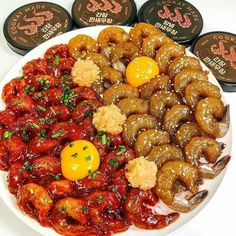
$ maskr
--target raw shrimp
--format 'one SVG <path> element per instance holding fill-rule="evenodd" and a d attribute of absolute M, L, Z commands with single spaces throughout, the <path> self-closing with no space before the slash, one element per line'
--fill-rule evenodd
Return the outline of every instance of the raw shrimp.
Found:
<path fill-rule="evenodd" d="M 218 158 L 219 158 L 222 152 L 221 145 L 216 141 L 215 140 L 208 137 L 195 137 L 191 139 L 191 140 L 185 147 L 184 152 L 185 150 L 185 160 L 189 163 L 198 167 L 200 176 L 204 177 L 205 178 L 213 178 L 217 176 L 225 167 L 229 161 L 230 159 L 228 156 L 224 157 L 217 162 L 216 162 Z M 205 158 L 209 163 L 214 164 L 213 166 L 209 164 L 202 163 L 199 161 L 201 157 L 205 157 Z"/>
<path fill-rule="evenodd" d="M 190 164 L 198 166 L 200 157 L 204 156 L 206 160 L 210 163 L 215 163 L 218 158 L 221 154 L 221 152 L 222 152 L 220 143 L 219 143 L 213 139 L 212 139 L 208 137 L 193 137 L 190 141 L 185 147 L 184 149 L 185 153 L 185 160 Z"/>
<path fill-rule="evenodd" d="M 187 69 L 184 69 L 180 72 L 174 77 L 174 88 L 175 92 L 176 92 L 183 96 L 184 94 L 185 89 L 187 85 L 191 83 L 193 81 L 207 81 L 208 79 L 208 73 L 207 71 L 203 71 L 203 72 L 199 70 L 186 68 Z"/>
<path fill-rule="evenodd" d="M 87 35 L 81 34 L 80 34 L 70 39 L 70 40 L 68 44 L 69 48 L 69 52 L 71 56 L 72 56 L 76 59 L 80 58 L 80 57 L 85 55 L 86 53 L 93 52 L 97 52 L 99 48 L 98 43 L 91 37 Z"/>
<path fill-rule="evenodd" d="M 204 133 L 196 122 L 188 122 L 180 126 L 180 127 L 176 133 L 176 135 L 175 139 L 177 143 L 180 147 L 184 147 L 191 139 L 192 138 L 198 136 L 205 136 L 206 134 Z"/>
<path fill-rule="evenodd" d="M 227 133 L 229 126 L 229 124 L 223 120 L 225 114 L 227 117 L 227 108 L 226 110 L 223 103 L 220 99 L 212 97 L 208 97 L 208 98 L 203 99 L 199 102 L 198 102 L 196 106 L 195 117 L 198 123 L 202 130 L 211 135 L 215 137 L 222 137 Z"/>
<path fill-rule="evenodd" d="M 112 48 L 111 51 L 110 57 L 111 59 L 113 68 L 122 72 L 123 73 L 125 72 L 125 68 L 127 64 L 135 58 L 140 55 L 139 49 L 132 43 L 130 42 L 125 42 L 123 43 L 119 43 Z"/>
<path fill-rule="evenodd" d="M 149 129 L 147 130 L 142 132 L 138 135 L 137 140 L 135 143 L 134 148 L 135 151 L 137 156 L 147 156 L 148 154 L 151 150 L 153 146 L 159 145 L 166 144 L 170 142 L 170 138 L 169 134 L 165 131 L 160 129 Z"/>
<path fill-rule="evenodd" d="M 147 114 L 139 114 L 135 115 L 130 115 L 126 121 L 123 128 L 122 136 L 124 141 L 127 145 L 132 146 L 134 143 L 139 131 L 143 129 L 153 129 L 158 128 L 159 124 L 155 118 L 155 117 L 152 116 Z"/>
<path fill-rule="evenodd" d="M 192 108 L 196 105 L 198 101 L 204 97 L 215 97 L 220 99 L 221 97 L 220 88 L 215 85 L 207 81 L 194 81 L 188 85 L 185 90 L 185 96 L 186 104 Z"/>
<path fill-rule="evenodd" d="M 169 65 L 173 59 L 183 56 L 185 52 L 185 47 L 181 45 L 173 43 L 162 46 L 160 49 L 159 49 L 155 57 L 155 59 L 157 62 L 159 66 L 160 71 L 161 75 L 162 73 L 166 73 Z"/>
<path fill-rule="evenodd" d="M 192 115 L 191 111 L 189 107 L 185 105 L 178 104 L 174 106 L 168 111 L 167 112 L 164 118 L 164 129 L 172 135 L 174 135 L 178 128 L 181 124 L 182 121 L 189 121 L 192 119 Z"/>
<path fill-rule="evenodd" d="M 88 222 L 88 215 L 86 211 L 87 208 L 86 201 L 69 197 L 60 200 L 54 205 L 52 213 L 52 224 L 55 230 L 59 233 L 65 235 L 83 235 L 87 229 L 88 228 L 84 225 Z M 72 219 L 77 222 L 77 224 L 69 223 L 71 222 L 67 219 L 69 218 L 73 218 Z"/>
<path fill-rule="evenodd" d="M 52 207 L 53 205 L 53 201 L 46 189 L 41 186 L 37 184 L 32 183 L 28 183 L 20 187 L 17 193 L 17 202 L 20 208 L 32 217 L 37 218 L 39 219 L 40 223 L 43 223 L 46 218 L 48 213 Z"/>
<path fill-rule="evenodd" d="M 113 85 L 105 91 L 103 95 L 103 99 L 104 105 L 108 105 L 116 103 L 119 99 L 124 98 L 131 98 L 138 97 L 139 95 L 138 89 L 131 86 L 127 84 L 117 84 Z"/>
<path fill-rule="evenodd" d="M 16 79 L 12 79 L 11 81 L 4 85 L 2 92 L 2 100 L 6 103 L 14 96 L 21 96 L 26 95 L 24 88 L 25 86 L 25 79 L 15 78 Z"/>
<path fill-rule="evenodd" d="M 110 87 L 111 85 L 121 83 L 123 82 L 123 76 L 121 72 L 112 68 L 112 67 L 107 66 L 100 68 L 100 75 L 99 73 L 100 79 L 97 80 L 93 82 L 93 87 L 96 92 L 96 93 L 100 94 L 104 92 L 104 90 Z"/>
<path fill-rule="evenodd" d="M 168 76 L 164 75 L 163 76 L 159 76 L 152 79 L 146 83 L 140 86 L 139 88 L 140 94 L 140 98 L 149 100 L 148 99 L 157 91 L 160 90 L 169 90 L 170 88 L 170 81 Z"/>
<path fill-rule="evenodd" d="M 197 182 L 198 176 L 198 168 L 190 164 L 183 161 L 169 161 L 162 166 L 159 170 L 157 174 L 157 181 L 155 189 L 156 194 L 160 197 L 162 201 L 168 205 L 171 208 L 180 212 L 188 212 L 192 210 L 202 202 L 207 195 L 208 192 L 205 190 L 198 192 L 198 186 Z M 194 195 L 191 198 L 187 199 L 184 198 L 175 194 L 173 190 L 173 186 L 174 186 L 177 180 L 179 180 L 183 182 L 188 190 Z"/>
<path fill-rule="evenodd" d="M 200 62 L 197 58 L 185 55 L 181 57 L 178 57 L 169 65 L 168 70 L 168 74 L 172 80 L 178 73 L 179 73 L 183 70 L 187 68 L 189 69 L 193 69 L 202 71 L 202 68 Z"/>
<path fill-rule="evenodd" d="M 127 117 L 131 114 L 136 113 L 143 114 L 148 113 L 148 111 L 149 105 L 147 101 L 139 98 L 125 98 L 121 100 L 117 103 L 117 105 L 120 109 L 126 116 Z"/>
<path fill-rule="evenodd" d="M 144 38 L 146 38 L 150 36 L 151 35 L 157 35 L 161 33 L 159 29 L 152 25 L 146 23 L 140 22 L 142 23 L 139 23 L 132 28 L 129 33 L 130 39 L 130 41 L 136 45 L 140 48 L 142 47 L 143 42 Z"/>
<path fill-rule="evenodd" d="M 166 113 L 167 109 L 172 107 L 175 105 L 180 103 L 180 100 L 178 96 L 174 92 L 164 91 L 166 90 L 161 90 L 152 95 L 151 99 L 150 100 L 150 105 L 149 110 L 150 114 L 154 116 L 160 121 L 162 121 Z"/>
<path fill-rule="evenodd" d="M 98 36 L 97 41 L 100 45 L 102 49 L 104 49 L 109 46 L 112 45 L 124 42 L 126 42 L 129 40 L 129 36 L 127 32 L 121 28 L 113 26 L 111 26 L 104 29 L 100 32 Z"/>
<path fill-rule="evenodd" d="M 129 193 L 125 201 L 125 208 L 127 216 L 130 222 L 136 226 L 140 228 L 147 229 L 158 229 L 163 228 L 174 222 L 179 216 L 179 214 L 175 212 L 169 213 L 168 215 L 164 215 L 158 214 L 153 213 L 153 209 L 150 207 L 154 207 L 159 201 L 159 198 L 150 190 L 145 191 L 138 189 L 133 188 Z"/>
<path fill-rule="evenodd" d="M 143 39 L 142 49 L 143 55 L 150 57 L 154 57 L 156 54 L 156 50 L 165 45 L 168 44 L 174 43 L 175 42 L 164 34 L 160 33 L 158 34 L 152 34 L 148 36 L 149 37 Z"/>
<path fill-rule="evenodd" d="M 101 70 L 101 68 L 110 66 L 110 63 L 108 59 L 102 54 L 94 52 L 90 52 L 86 54 L 83 58 L 83 59 L 88 60 L 90 60 L 94 62 L 94 64 L 96 64 Z"/>
<path fill-rule="evenodd" d="M 153 161 L 154 161 L 157 166 L 158 169 L 165 163 L 172 160 L 172 161 L 177 160 L 184 160 L 184 156 L 182 150 L 176 146 L 168 144 L 163 144 L 152 148 L 149 154 L 147 154 L 147 156 L 148 160 Z"/>

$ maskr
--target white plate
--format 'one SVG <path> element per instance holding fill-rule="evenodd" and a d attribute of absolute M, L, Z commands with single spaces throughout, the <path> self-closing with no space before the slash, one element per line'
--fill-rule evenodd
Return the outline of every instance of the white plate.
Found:
<path fill-rule="evenodd" d="M 31 51 L 26 55 L 17 63 L 11 69 L 2 80 L 0 84 L 0 94 L 2 94 L 2 89 L 5 84 L 15 77 L 22 75 L 22 66 L 27 62 L 33 59 L 43 56 L 44 52 L 50 47 L 56 44 L 67 43 L 70 39 L 78 34 L 85 34 L 89 35 L 94 38 L 96 38 L 101 30 L 107 26 L 96 26 L 92 27 L 75 30 L 56 37 L 49 40 L 40 45 Z M 213 180 L 204 180 L 204 184 L 200 189 L 207 189 L 209 193 L 206 199 L 195 209 L 189 213 L 185 214 L 181 214 L 179 219 L 176 222 L 165 228 L 160 230 L 145 230 L 139 229 L 133 226 L 129 228 L 129 230 L 119 235 L 129 236 L 134 235 L 139 236 L 148 235 L 152 236 L 153 235 L 164 236 L 169 235 L 175 232 L 191 220 L 206 206 L 209 201 L 213 196 L 218 188 L 224 176 L 226 169 L 217 177 Z M 45 236 L 54 236 L 58 235 L 53 229 L 49 228 L 43 227 L 35 220 L 26 215 L 25 213 L 20 210 L 16 203 L 15 197 L 8 191 L 7 182 L 7 176 L 6 172 L 0 171 L 0 195 L 8 207 L 24 222 L 36 231 L 41 234 Z M 232 139 L 231 128 L 231 124 L 229 130 L 225 137 L 218 140 L 226 144 L 226 147 L 223 152 L 221 156 L 229 155 L 231 152 L 231 143 Z M 213 75 L 206 66 L 202 62 L 202 67 L 210 72 L 209 75 L 209 81 L 216 85 L 220 87 L 219 83 L 217 81 Z M 0 100 L 0 110 L 4 110 L 4 104 L 2 100 Z M 130 28 L 128 27 L 121 27 L 128 32 Z M 187 55 L 194 56 L 191 52 L 187 51 Z M 226 105 L 226 103 L 224 96 L 223 100 Z M 222 95 L 223 96 L 223 92 L 221 89 Z"/>

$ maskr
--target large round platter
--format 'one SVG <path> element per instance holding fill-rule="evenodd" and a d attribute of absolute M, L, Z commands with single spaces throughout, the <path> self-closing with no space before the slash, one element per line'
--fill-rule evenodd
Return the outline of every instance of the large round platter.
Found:
<path fill-rule="evenodd" d="M 56 37 L 49 40 L 40 45 L 31 51 L 26 55 L 17 63 L 16 63 L 1 81 L 0 86 L 0 93 L 2 93 L 2 89 L 4 85 L 12 79 L 22 74 L 21 67 L 27 62 L 33 59 L 43 56 L 43 53 L 50 47 L 56 44 L 67 43 L 70 39 L 78 34 L 86 34 L 96 39 L 100 31 L 107 26 L 96 26 L 94 27 L 84 28 L 69 32 Z M 129 230 L 119 235 L 129 236 L 134 235 L 138 236 L 145 235 L 155 235 L 164 236 L 169 235 L 175 232 L 185 225 L 191 220 L 206 206 L 209 201 L 214 195 L 220 184 L 224 176 L 226 168 L 220 175 L 213 180 L 204 180 L 204 184 L 200 189 L 207 189 L 209 192 L 208 197 L 194 210 L 189 213 L 185 214 L 181 214 L 180 218 L 176 222 L 165 228 L 161 230 L 148 230 L 150 231 L 139 229 L 133 226 L 129 228 Z M 43 227 L 35 220 L 26 215 L 25 213 L 20 210 L 16 203 L 15 197 L 9 192 L 7 185 L 7 172 L 0 171 L 0 195 L 5 203 L 15 214 L 18 217 L 25 223 L 31 227 L 40 234 L 50 236 L 54 236 L 59 235 L 52 229 Z M 229 155 L 231 151 L 231 143 L 232 139 L 231 128 L 230 124 L 229 132 L 221 139 L 217 139 L 221 142 L 225 143 L 226 147 L 223 152 L 221 156 Z M 209 81 L 214 84 L 220 87 L 219 83 L 217 81 L 211 72 L 209 74 Z M 4 110 L 4 104 L 2 100 L 0 100 L 0 110 Z M 121 27 L 128 32 L 131 29 L 128 27 Z M 203 63 L 202 65 L 203 69 L 209 71 L 209 70 Z M 223 98 L 224 103 L 227 104 L 226 100 L 224 98 L 223 91 L 221 90 Z M 187 50 L 187 55 L 194 56 L 194 55 Z"/>

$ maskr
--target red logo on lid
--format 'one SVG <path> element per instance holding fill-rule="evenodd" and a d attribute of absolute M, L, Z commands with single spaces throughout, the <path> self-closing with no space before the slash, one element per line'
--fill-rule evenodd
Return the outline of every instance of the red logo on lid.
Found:
<path fill-rule="evenodd" d="M 94 12 L 98 10 L 105 11 L 110 11 L 112 13 L 116 14 L 122 11 L 122 7 L 119 3 L 114 0 L 109 1 L 107 0 L 101 0 L 99 4 L 96 0 L 90 0 L 88 1 L 91 3 L 87 4 L 87 10 L 91 11 L 89 12 Z"/>
<path fill-rule="evenodd" d="M 183 28 L 189 28 L 192 24 L 192 23 L 189 17 L 188 18 L 189 13 L 184 13 L 183 16 L 179 10 L 183 8 L 177 8 L 179 7 L 174 8 L 174 12 L 171 12 L 168 5 L 164 5 L 163 7 L 164 8 L 160 10 L 159 9 L 157 13 L 160 18 L 164 19 L 168 19 L 172 21 L 173 22 L 178 22 L 179 26 Z"/>

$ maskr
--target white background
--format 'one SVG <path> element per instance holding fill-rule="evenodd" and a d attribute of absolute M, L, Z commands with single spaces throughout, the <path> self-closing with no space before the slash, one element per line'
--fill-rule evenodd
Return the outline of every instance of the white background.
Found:
<path fill-rule="evenodd" d="M 221 236 L 223 235 L 230 236 L 236 235 L 236 169 L 235 148 L 236 142 L 233 138 L 233 147 L 232 158 L 224 179 L 216 194 L 210 202 L 200 213 L 195 219 L 188 224 L 180 232 L 173 234 L 176 236 L 210 236 L 208 235 Z M 236 0 L 188 0 L 198 8 L 202 15 L 204 20 L 204 25 L 202 33 L 221 30 L 231 32 L 236 34 Z M 7 72 L 21 57 L 12 51 L 7 45 L 2 32 L 4 20 L 16 8 L 24 4 L 33 2 L 29 0 L 0 0 L 0 80 Z M 0 236 L 39 236 L 39 234 L 34 231 L 22 222 L 5 206 L 4 202 L 0 198 Z M 236 114 L 236 93 L 226 93 L 226 98 L 231 107 L 231 120 L 233 124 L 233 136 L 235 136 L 236 128 L 235 116 Z M 59 1 L 51 1 L 59 4 L 65 7 L 69 11 L 69 13 L 74 0 L 61 0 Z M 143 0 L 136 0 L 138 10 L 145 1 Z"/>

